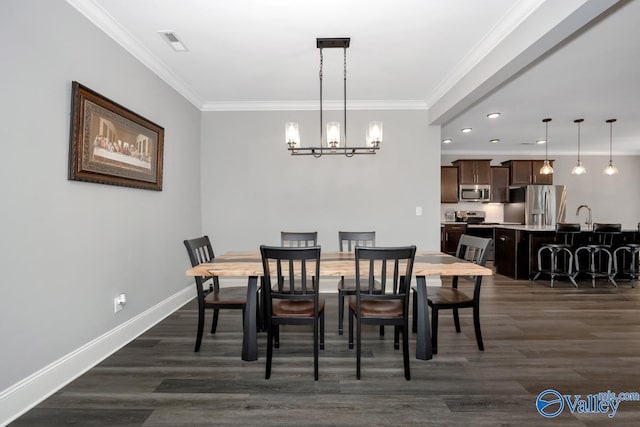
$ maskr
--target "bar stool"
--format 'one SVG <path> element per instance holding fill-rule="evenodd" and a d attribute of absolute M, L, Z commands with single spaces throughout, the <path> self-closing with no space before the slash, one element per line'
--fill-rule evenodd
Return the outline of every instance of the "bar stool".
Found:
<path fill-rule="evenodd" d="M 629 243 L 618 248 L 613 252 L 614 262 L 614 269 L 616 275 L 621 273 L 629 276 L 631 281 L 631 287 L 635 287 L 635 282 L 640 276 L 640 271 L 638 271 L 637 266 L 640 261 L 640 243 Z M 627 252 L 630 256 L 629 268 L 625 269 L 623 264 L 622 270 L 618 268 L 618 253 L 622 251 Z M 640 233 L 640 222 L 638 225 L 638 230 Z"/>
<path fill-rule="evenodd" d="M 538 267 L 538 271 L 532 280 L 536 280 L 541 274 L 548 274 L 550 277 L 550 287 L 554 287 L 554 281 L 556 277 L 568 277 L 575 287 L 579 287 L 574 279 L 574 275 L 572 271 L 573 261 L 573 244 L 575 234 L 580 232 L 580 224 L 574 223 L 558 223 L 556 226 L 556 233 L 555 242 L 544 244 L 538 251 L 537 257 Z M 542 256 L 545 251 L 549 251 L 550 265 L 548 270 L 544 270 L 542 266 Z M 558 258 L 564 253 L 564 259 L 562 264 L 558 266 Z"/>
<path fill-rule="evenodd" d="M 600 277 L 606 277 L 616 288 L 617 285 L 614 279 L 615 273 L 613 266 L 613 256 L 611 249 L 615 235 L 621 234 L 621 224 L 611 224 L 595 223 L 593 227 L 594 239 L 594 243 L 583 246 L 577 249 L 575 253 L 576 267 L 576 271 L 574 274 L 574 278 L 580 273 L 585 273 L 591 276 L 592 285 L 595 289 L 596 278 Z M 580 269 L 579 254 L 584 251 L 589 255 L 589 269 Z M 605 272 L 602 268 L 602 254 L 607 255 L 607 268 Z M 596 262 L 596 254 L 598 256 Z"/>

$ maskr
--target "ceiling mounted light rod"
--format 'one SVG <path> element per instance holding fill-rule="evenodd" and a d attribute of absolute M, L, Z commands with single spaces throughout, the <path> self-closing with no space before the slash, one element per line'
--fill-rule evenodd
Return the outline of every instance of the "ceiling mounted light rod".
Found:
<path fill-rule="evenodd" d="M 346 51 L 350 44 L 350 38 L 317 38 L 317 47 L 320 52 L 319 82 L 320 86 L 320 145 L 316 147 L 300 147 L 299 124 L 291 122 L 285 124 L 285 139 L 291 155 L 311 155 L 318 158 L 324 155 L 343 155 L 347 157 L 351 157 L 356 154 L 375 154 L 379 147 L 383 136 L 382 122 L 377 121 L 369 123 L 369 129 L 366 135 L 366 142 L 364 147 L 351 147 L 347 146 L 346 90 L 347 68 Z M 342 48 L 344 53 L 343 92 L 343 117 L 344 135 L 343 146 L 339 147 L 341 135 L 339 122 L 327 122 L 326 141 L 326 146 L 323 146 L 324 133 L 323 114 L 323 69 L 324 61 L 323 48 Z"/>
<path fill-rule="evenodd" d="M 543 165 L 540 170 L 540 174 L 546 175 L 553 174 L 554 171 L 548 159 L 548 147 L 549 143 L 548 134 L 548 125 L 552 118 L 546 118 L 541 121 L 546 124 L 545 125 L 545 160 Z"/>
<path fill-rule="evenodd" d="M 614 122 L 616 122 L 616 119 L 608 119 L 605 123 L 609 123 L 610 129 L 610 145 L 609 143 L 610 148 L 609 163 L 607 167 L 603 170 L 603 173 L 607 175 L 614 175 L 619 173 L 618 168 L 613 165 L 612 160 L 612 127 Z"/>
<path fill-rule="evenodd" d="M 571 174 L 575 175 L 579 175 L 586 174 L 586 168 L 582 164 L 580 156 L 580 152 L 581 144 L 580 146 L 581 138 L 581 131 L 580 133 L 581 124 L 585 119 L 577 119 L 573 122 L 577 124 L 577 133 L 578 131 L 577 137 L 578 147 L 577 156 L 577 160 L 576 164 L 571 171 Z"/>

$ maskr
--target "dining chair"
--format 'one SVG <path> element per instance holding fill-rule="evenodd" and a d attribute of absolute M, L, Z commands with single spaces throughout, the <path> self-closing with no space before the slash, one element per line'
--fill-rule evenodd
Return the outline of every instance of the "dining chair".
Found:
<path fill-rule="evenodd" d="M 286 247 L 310 247 L 317 246 L 317 232 L 287 232 L 283 231 L 281 234 L 281 246 Z"/>
<path fill-rule="evenodd" d="M 458 288 L 459 276 L 452 276 L 452 286 L 429 289 L 427 296 L 427 303 L 431 307 L 432 315 L 431 329 L 432 349 L 433 354 L 437 354 L 438 316 L 440 310 L 452 309 L 455 328 L 457 333 L 461 332 L 458 309 L 465 308 L 472 308 L 475 334 L 478 347 L 480 351 L 484 351 L 484 347 L 481 333 L 479 313 L 480 307 L 480 295 L 482 276 L 476 276 L 468 278 L 474 281 L 473 294 L 467 294 Z M 493 239 L 462 235 L 456 253 L 456 257 L 485 267 L 489 247 Z M 416 328 L 417 310 L 416 289 L 413 288 L 413 326 L 415 332 Z"/>
<path fill-rule="evenodd" d="M 319 246 L 294 248 L 269 246 L 261 245 L 260 249 L 264 275 L 264 291 L 266 299 L 267 356 L 265 378 L 270 379 L 274 342 L 279 343 L 280 325 L 311 325 L 313 329 L 314 379 L 318 381 L 319 371 L 318 367 L 319 349 L 324 349 L 324 300 L 319 295 L 320 257 L 321 250 Z"/>
<path fill-rule="evenodd" d="M 353 348 L 354 319 L 356 332 L 356 376 L 359 381 L 361 374 L 362 332 L 362 325 L 394 325 L 394 348 L 399 349 L 399 333 L 403 335 L 403 353 L 404 375 L 406 380 L 410 380 L 409 349 L 409 302 L 410 286 L 416 250 L 416 246 L 396 247 L 357 247 L 355 249 L 355 270 L 356 290 L 355 295 L 349 296 L 349 348 Z M 376 280 L 380 280 L 380 289 L 376 290 L 374 284 Z"/>
<path fill-rule="evenodd" d="M 215 334 L 217 326 L 220 309 L 242 309 L 244 318 L 244 311 L 246 307 L 247 291 L 247 287 L 226 287 L 220 288 L 218 277 L 207 277 L 195 276 L 196 284 L 198 307 L 198 323 L 195 347 L 193 352 L 198 352 L 201 345 L 204 327 L 205 313 L 205 309 L 213 309 L 213 316 L 211 330 L 211 334 Z M 209 237 L 205 236 L 193 239 L 183 240 L 188 253 L 192 267 L 194 267 L 202 263 L 211 262 L 215 257 Z M 205 285 L 211 279 L 209 290 L 205 290 Z M 259 313 L 257 318 L 260 318 Z"/>
<path fill-rule="evenodd" d="M 342 252 L 347 251 L 352 252 L 356 246 L 371 247 L 375 247 L 375 232 L 353 232 L 339 231 L 339 250 Z M 354 295 L 356 288 L 355 278 L 351 278 L 342 276 L 338 283 L 338 305 L 339 309 L 338 324 L 338 331 L 339 335 L 343 335 L 344 303 L 344 297 L 350 295 Z M 379 281 L 375 281 L 378 291 L 380 286 Z M 381 333 L 384 334 L 384 327 L 381 327 Z"/>

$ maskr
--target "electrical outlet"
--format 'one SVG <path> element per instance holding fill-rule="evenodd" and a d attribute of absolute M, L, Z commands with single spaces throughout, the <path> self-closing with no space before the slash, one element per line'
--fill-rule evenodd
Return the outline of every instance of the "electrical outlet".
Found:
<path fill-rule="evenodd" d="M 416 207 L 416 216 L 422 216 L 422 207 L 418 206 L 420 207 Z"/>
<path fill-rule="evenodd" d="M 120 295 L 114 298 L 114 313 L 116 313 L 122 310 L 127 301 L 126 300 L 126 294 L 122 293 Z"/>

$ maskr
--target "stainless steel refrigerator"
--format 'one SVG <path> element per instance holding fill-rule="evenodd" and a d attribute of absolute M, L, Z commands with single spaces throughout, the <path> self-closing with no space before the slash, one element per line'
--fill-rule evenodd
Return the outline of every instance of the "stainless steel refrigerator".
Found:
<path fill-rule="evenodd" d="M 529 185 L 521 187 L 511 188 L 509 192 L 509 203 L 504 205 L 504 222 L 514 222 L 527 225 L 546 226 L 554 226 L 558 223 L 564 222 L 566 214 L 566 189 L 564 185 Z"/>

